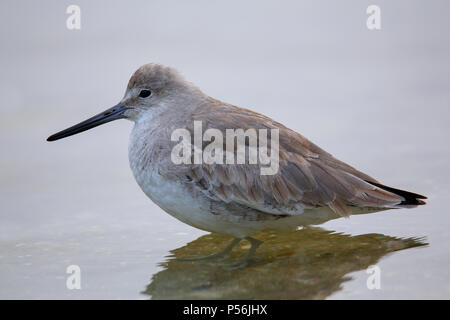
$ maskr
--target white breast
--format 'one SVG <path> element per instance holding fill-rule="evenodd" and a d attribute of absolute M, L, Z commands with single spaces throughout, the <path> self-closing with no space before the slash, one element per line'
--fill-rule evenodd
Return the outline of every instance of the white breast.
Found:
<path fill-rule="evenodd" d="M 130 137 L 129 148 L 129 159 L 130 167 L 138 184 L 146 195 L 156 204 L 165 211 L 181 221 L 194 227 L 209 231 L 222 232 L 217 227 L 217 217 L 209 212 L 209 204 L 205 199 L 194 197 L 182 183 L 165 178 L 160 173 L 161 162 L 171 160 L 159 157 L 158 150 L 158 146 L 153 144 L 156 137 L 153 135 L 158 134 L 158 128 L 153 128 L 149 125 L 144 123 L 136 123 Z"/>

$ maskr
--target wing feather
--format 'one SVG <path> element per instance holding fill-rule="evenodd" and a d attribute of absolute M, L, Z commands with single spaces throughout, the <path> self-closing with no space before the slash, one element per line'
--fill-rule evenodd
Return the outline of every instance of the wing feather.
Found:
<path fill-rule="evenodd" d="M 186 166 L 186 174 L 192 178 L 194 186 L 210 198 L 223 201 L 228 203 L 233 202 L 271 214 L 299 214 L 306 208 L 327 206 L 342 216 L 350 215 L 350 206 L 380 208 L 389 208 L 401 203 L 403 197 L 377 187 L 369 182 L 378 182 L 369 176 L 338 160 L 302 136 L 269 118 L 245 109 L 227 106 L 225 111 L 218 105 L 214 110 L 202 111 L 193 115 L 196 120 L 202 121 L 205 131 L 209 126 L 221 130 L 225 137 L 225 129 L 249 128 L 260 129 L 279 129 L 279 148 L 280 160 L 278 172 L 274 175 L 260 175 L 261 164 L 205 164 Z M 223 119 L 218 126 L 218 119 Z"/>

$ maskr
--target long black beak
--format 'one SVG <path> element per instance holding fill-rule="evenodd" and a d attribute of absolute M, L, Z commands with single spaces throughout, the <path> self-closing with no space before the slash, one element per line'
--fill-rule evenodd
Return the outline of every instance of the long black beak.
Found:
<path fill-rule="evenodd" d="M 105 123 L 119 119 L 124 118 L 124 113 L 128 108 L 119 103 L 115 106 L 107 110 L 80 123 L 54 134 L 47 138 L 47 141 L 53 141 L 77 134 L 95 127 Z"/>

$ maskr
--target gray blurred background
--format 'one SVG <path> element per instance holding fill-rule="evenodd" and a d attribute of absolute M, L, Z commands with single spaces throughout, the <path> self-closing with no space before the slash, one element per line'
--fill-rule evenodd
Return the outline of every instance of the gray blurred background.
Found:
<path fill-rule="evenodd" d="M 353 217 L 329 222 L 321 227 L 353 235 L 375 233 L 398 237 L 426 237 L 429 246 L 391 254 L 378 262 L 383 276 L 381 290 L 368 290 L 365 284 L 367 277 L 365 270 L 352 273 L 349 280 L 329 298 L 450 298 L 450 220 L 447 205 L 450 201 L 449 140 L 450 90 L 450 3 L 446 1 L 331 1 L 4 1 L 0 2 L 0 147 L 0 298 L 148 298 L 140 293 L 160 270 L 169 252 L 205 234 L 170 217 L 145 197 L 135 182 L 128 165 L 127 144 L 132 122 L 118 121 L 52 144 L 45 142 L 47 136 L 116 104 L 122 98 L 129 76 L 142 64 L 156 62 L 175 67 L 211 96 L 267 115 L 301 133 L 333 155 L 388 184 L 430 196 L 428 205 L 415 209 Z M 66 266 L 77 264 L 82 268 L 82 290 L 66 290 Z M 381 30 L 368 31 L 366 9 L 371 3 L 381 7 Z M 68 30 L 66 9 L 72 3 L 81 7 L 81 30 Z"/>

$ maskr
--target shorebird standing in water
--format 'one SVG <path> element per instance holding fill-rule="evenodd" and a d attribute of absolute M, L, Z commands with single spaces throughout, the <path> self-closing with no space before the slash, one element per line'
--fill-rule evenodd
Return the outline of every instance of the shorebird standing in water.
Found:
<path fill-rule="evenodd" d="M 230 235 L 235 238 L 222 252 L 197 259 L 224 257 L 243 239 L 247 239 L 252 247 L 238 264 L 245 265 L 261 242 L 250 235 L 268 229 L 294 229 L 300 225 L 317 224 L 340 217 L 395 208 L 409 208 L 424 204 L 424 196 L 386 186 L 369 176 L 338 160 L 296 132 L 264 115 L 225 103 L 206 95 L 198 88 L 186 80 L 174 69 L 156 64 L 148 64 L 139 68 L 130 78 L 124 98 L 115 106 L 89 119 L 49 137 L 49 142 L 73 135 L 111 121 L 124 118 L 135 122 L 129 142 L 129 162 L 136 181 L 147 196 L 165 211 L 183 222 L 203 230 Z M 173 148 L 179 143 L 173 139 L 173 133 L 181 128 L 195 137 L 195 123 L 201 123 L 204 130 L 213 129 L 226 135 L 227 129 L 260 130 L 276 130 L 278 135 L 277 146 L 270 153 L 277 152 L 277 170 L 271 174 L 261 174 L 263 163 L 234 163 L 227 161 L 208 163 L 198 161 L 177 163 L 173 162 Z M 240 148 L 228 148 L 224 146 L 234 158 Z M 250 152 L 249 137 L 244 137 L 245 149 Z M 195 150 L 184 159 L 189 160 L 196 156 Z M 200 141 L 200 148 L 205 151 L 205 141 Z"/>

